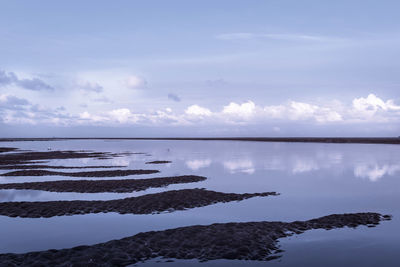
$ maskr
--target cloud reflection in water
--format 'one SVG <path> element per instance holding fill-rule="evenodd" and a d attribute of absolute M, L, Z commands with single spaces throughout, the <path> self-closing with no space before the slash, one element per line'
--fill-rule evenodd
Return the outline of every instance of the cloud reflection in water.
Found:
<path fill-rule="evenodd" d="M 383 177 L 387 175 L 393 176 L 396 172 L 400 171 L 400 165 L 392 165 L 386 164 L 379 166 L 379 165 L 375 163 L 376 164 L 360 164 L 354 167 L 354 174 L 356 177 L 367 178 L 371 181 L 375 182 L 379 180 Z"/>

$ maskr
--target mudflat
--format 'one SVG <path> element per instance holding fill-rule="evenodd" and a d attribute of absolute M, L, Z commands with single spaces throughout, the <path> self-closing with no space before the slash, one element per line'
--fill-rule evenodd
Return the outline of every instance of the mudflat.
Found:
<path fill-rule="evenodd" d="M 191 175 L 183 175 L 185 176 L 162 177 L 142 179 L 103 180 L 61 180 L 57 181 L 35 182 L 14 183 L 0 184 L 0 189 L 13 189 L 36 190 L 40 190 L 54 192 L 67 192 L 90 193 L 110 192 L 117 193 L 124 193 L 145 190 L 149 188 L 163 187 L 172 184 L 189 183 L 202 181 L 206 180 L 207 177 Z"/>
<path fill-rule="evenodd" d="M 330 229 L 348 227 L 354 228 L 363 225 L 374 227 L 384 220 L 390 220 L 390 216 L 377 213 L 352 213 L 350 214 L 335 214 L 305 221 L 285 222 L 271 222 L 267 221 L 259 222 L 233 223 L 214 224 L 205 226 L 198 225 L 158 231 L 145 232 L 129 237 L 89 246 L 80 246 L 69 249 L 53 250 L 20 254 L 0 254 L 0 261 L 3 266 L 53 266 L 57 265 L 66 266 L 124 266 L 153 258 L 160 257 L 172 259 L 196 259 L 203 261 L 222 259 L 227 259 L 267 261 L 281 257 L 278 243 L 278 239 L 301 233 L 313 229 Z"/>
<path fill-rule="evenodd" d="M 174 190 L 152 194 L 147 194 L 142 196 L 120 199 L 104 201 L 83 201 L 79 200 L 71 201 L 57 201 L 35 202 L 6 202 L 0 203 L 0 215 L 12 217 L 22 217 L 33 218 L 58 216 L 106 212 L 116 212 L 122 214 L 147 214 L 158 213 L 168 211 L 183 210 L 192 208 L 205 206 L 217 203 L 221 203 L 233 201 L 238 201 L 254 197 L 262 197 L 279 195 L 275 192 L 249 193 L 241 194 L 216 192 L 203 189 L 185 189 L 181 190 Z"/>
<path fill-rule="evenodd" d="M 109 170 L 81 172 L 62 172 L 42 170 L 26 170 L 14 171 L 1 174 L 1 176 L 47 176 L 51 175 L 58 176 L 81 177 L 116 177 L 134 175 L 149 174 L 158 173 L 158 170 L 147 170 L 139 169 L 137 170 Z"/>

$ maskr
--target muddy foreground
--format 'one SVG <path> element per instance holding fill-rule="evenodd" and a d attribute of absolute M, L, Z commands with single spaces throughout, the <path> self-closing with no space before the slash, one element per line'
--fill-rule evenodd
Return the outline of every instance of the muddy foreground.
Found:
<path fill-rule="evenodd" d="M 116 266 L 124 266 L 157 257 L 173 259 L 196 259 L 203 261 L 220 259 L 241 260 L 251 260 L 266 261 L 279 258 L 282 251 L 278 246 L 278 239 L 313 229 L 330 229 L 348 227 L 354 228 L 363 225 L 372 227 L 378 225 L 381 221 L 391 219 L 388 215 L 383 216 L 377 213 L 355 213 L 351 214 L 335 214 L 306 221 L 284 222 L 259 222 L 215 224 L 204 226 L 200 225 L 176 228 L 163 231 L 154 231 L 142 233 L 129 237 L 91 246 L 80 246 L 69 249 L 53 250 L 20 254 L 0 254 L 1 266 Z"/>

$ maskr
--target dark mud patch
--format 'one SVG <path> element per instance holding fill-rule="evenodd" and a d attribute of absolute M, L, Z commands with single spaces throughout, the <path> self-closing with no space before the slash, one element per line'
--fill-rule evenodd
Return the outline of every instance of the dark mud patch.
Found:
<path fill-rule="evenodd" d="M 61 172 L 42 170 L 25 170 L 9 172 L 0 175 L 3 176 L 47 176 L 51 175 L 56 176 L 81 177 L 118 177 L 132 175 L 136 175 L 149 174 L 158 173 L 158 170 L 145 170 L 139 169 L 137 170 L 121 170 L 99 171 L 77 172 Z"/>
<path fill-rule="evenodd" d="M 30 161 L 36 161 L 56 159 L 69 159 L 88 158 L 92 158 L 96 159 L 101 158 L 112 158 L 125 156 L 132 154 L 128 152 L 118 153 L 104 152 L 82 151 L 46 151 L 42 152 L 38 151 L 26 151 L 28 152 L 14 153 L 0 154 L 0 165 L 9 165 L 28 164 L 33 163 Z"/>
<path fill-rule="evenodd" d="M 9 152 L 17 150 L 17 148 L 9 147 L 0 147 L 0 153 Z"/>
<path fill-rule="evenodd" d="M 90 193 L 108 192 L 121 193 L 126 193 L 136 191 L 141 191 L 150 188 L 163 187 L 171 184 L 190 183 L 206 180 L 206 177 L 190 175 L 185 176 L 163 177 L 156 178 L 142 179 L 105 180 L 65 180 L 57 181 L 35 182 L 16 183 L 0 184 L 0 189 L 11 189 L 34 190 L 39 190 L 55 192 L 67 192 Z"/>
<path fill-rule="evenodd" d="M 159 161 L 153 161 L 147 162 L 144 164 L 166 164 L 171 163 L 171 161 L 161 160 L 157 160 Z"/>
<path fill-rule="evenodd" d="M 57 265 L 68 266 L 124 266 L 157 257 L 180 259 L 196 259 L 203 261 L 222 259 L 237 260 L 250 260 L 267 261 L 281 257 L 278 253 L 282 252 L 278 246 L 278 239 L 301 233 L 307 230 L 316 229 L 328 229 L 348 227 L 354 228 L 363 225 L 378 225 L 382 220 L 391 219 L 376 213 L 355 213 L 351 214 L 335 214 L 306 221 L 284 222 L 259 222 L 215 224 L 204 226 L 197 225 L 166 230 L 141 233 L 130 237 L 89 246 L 81 246 L 68 249 L 52 250 L 22 254 L 0 254 L 0 262 L 6 266 L 31 266 L 37 264 L 45 266 L 53 266 Z"/>
<path fill-rule="evenodd" d="M 171 212 L 177 210 L 182 210 L 209 205 L 222 202 L 238 201 L 259 196 L 263 196 L 278 195 L 274 192 L 236 194 L 234 193 L 226 193 L 204 190 L 206 189 L 184 189 L 182 190 L 175 190 L 129 198 L 104 201 L 83 201 L 79 200 L 73 201 L 59 201 L 37 202 L 6 202 L 0 203 L 0 215 L 12 217 L 26 217 L 31 218 L 48 217 L 70 215 L 79 214 L 116 212 L 122 214 L 150 214 L 164 212 Z"/>
<path fill-rule="evenodd" d="M 123 168 L 128 166 L 97 166 L 99 165 L 93 166 L 61 166 L 41 165 L 0 165 L 0 169 L 6 170 L 17 169 L 21 169 L 19 170 L 26 169 L 92 169 L 111 168 Z"/>

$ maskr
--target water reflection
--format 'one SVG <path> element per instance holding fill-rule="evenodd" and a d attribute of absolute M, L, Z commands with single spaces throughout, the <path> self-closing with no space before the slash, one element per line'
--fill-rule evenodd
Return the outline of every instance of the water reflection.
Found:
<path fill-rule="evenodd" d="M 254 165 L 252 161 L 249 159 L 238 159 L 236 160 L 224 161 L 223 164 L 224 168 L 228 170 L 229 170 L 230 173 L 235 173 L 240 172 L 249 174 L 253 174 L 255 171 Z"/>
<path fill-rule="evenodd" d="M 38 196 L 42 193 L 42 191 L 34 190 L 16 190 L 10 189 L 12 190 L 0 190 L 0 202 L 5 202 L 14 201 L 15 199 L 19 199 L 22 197 L 21 196 L 28 200 L 36 200 Z"/>
<path fill-rule="evenodd" d="M 127 165 L 133 169 L 157 169 L 161 172 L 153 175 L 118 177 L 105 179 L 136 179 L 194 174 L 210 178 L 201 183 L 173 185 L 166 188 L 158 188 L 125 194 L 107 193 L 94 194 L 66 193 L 20 190 L 0 190 L 0 201 L 96 200 L 107 200 L 180 189 L 198 187 L 216 191 L 242 193 L 249 192 L 276 191 L 282 194 L 278 197 L 270 198 L 255 198 L 240 202 L 220 204 L 167 214 L 151 215 L 121 215 L 113 213 L 57 217 L 49 219 L 25 219 L 0 216 L 0 252 L 23 252 L 92 244 L 126 237 L 143 231 L 162 230 L 189 225 L 254 221 L 287 221 L 304 220 L 334 213 L 373 211 L 395 215 L 393 221 L 376 228 L 351 229 L 342 237 L 347 239 L 351 230 L 358 234 L 353 238 L 361 244 L 360 249 L 365 243 L 364 237 L 372 238 L 376 245 L 370 246 L 378 250 L 381 244 L 388 244 L 388 240 L 394 244 L 399 244 L 400 238 L 395 234 L 399 226 L 399 197 L 400 179 L 384 179 L 391 176 L 398 175 L 400 170 L 400 151 L 398 146 L 384 145 L 340 144 L 312 144 L 239 142 L 175 141 L 132 141 L 110 142 L 85 140 L 50 142 L 53 149 L 68 150 L 91 149 L 97 151 L 119 152 L 128 150 L 134 152 L 144 152 L 150 155 L 139 154 L 104 160 L 86 159 L 52 160 L 48 165 L 80 166 L 97 165 Z M 31 182 L 72 179 L 77 180 L 82 178 L 55 176 L 31 177 L 0 177 L 0 183 Z M 49 144 L 38 142 L 19 142 L 8 145 L 33 150 L 46 148 Z M 170 165 L 149 166 L 144 163 L 153 160 L 172 160 Z M 322 240 L 327 240 L 325 231 L 314 234 Z M 353 254 L 355 246 L 349 245 L 344 247 Z M 389 258 L 396 259 L 397 254 L 385 254 Z M 371 255 L 367 250 L 359 249 L 360 253 Z M 391 246 L 385 253 L 390 253 L 395 246 Z M 336 249 L 330 249 L 327 253 L 336 253 Z M 250 262 L 246 262 L 237 266 L 247 266 Z M 285 254 L 285 260 L 290 259 L 289 255 Z M 347 259 L 356 259 L 350 255 Z"/>
<path fill-rule="evenodd" d="M 319 170 L 320 168 L 317 162 L 311 159 L 303 159 L 299 158 L 295 160 L 292 168 L 292 172 L 293 174 L 300 173 L 309 172 L 315 170 Z"/>
<path fill-rule="evenodd" d="M 366 178 L 373 182 L 375 182 L 387 175 L 393 176 L 396 172 L 400 171 L 400 165 L 391 165 L 385 164 L 381 166 L 377 164 L 360 164 L 354 167 L 354 175 L 357 177 Z"/>
<path fill-rule="evenodd" d="M 196 159 L 194 160 L 189 160 L 185 162 L 186 166 L 192 170 L 195 171 L 201 168 L 203 168 L 207 167 L 211 165 L 211 159 Z"/>

